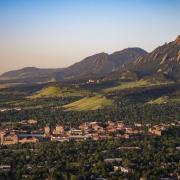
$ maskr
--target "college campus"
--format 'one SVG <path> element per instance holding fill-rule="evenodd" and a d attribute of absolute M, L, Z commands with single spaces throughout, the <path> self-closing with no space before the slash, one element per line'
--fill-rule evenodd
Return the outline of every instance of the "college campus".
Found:
<path fill-rule="evenodd" d="M 135 122 L 133 126 L 129 126 L 123 123 L 123 121 L 118 121 L 114 122 L 112 121 L 108 121 L 105 123 L 100 123 L 95 121 L 93 122 L 86 122 L 79 125 L 79 127 L 73 127 L 69 125 L 57 125 L 54 127 L 46 126 L 35 131 L 23 130 L 23 126 L 28 126 L 35 125 L 39 122 L 36 120 L 23 120 L 15 125 L 21 124 L 22 129 L 18 129 L 10 127 L 10 123 L 6 123 L 8 126 L 3 129 L 0 129 L 1 145 L 8 145 L 20 143 L 24 144 L 25 143 L 37 143 L 41 141 L 51 141 L 62 142 L 74 140 L 75 141 L 84 141 L 90 139 L 96 141 L 101 140 L 116 139 L 125 138 L 123 139 L 139 138 L 142 134 L 146 133 L 150 136 L 161 136 L 170 126 L 179 127 L 180 125 L 180 121 L 175 121 L 169 124 L 161 124 L 152 126 L 149 124 L 144 124 L 136 123 Z"/>

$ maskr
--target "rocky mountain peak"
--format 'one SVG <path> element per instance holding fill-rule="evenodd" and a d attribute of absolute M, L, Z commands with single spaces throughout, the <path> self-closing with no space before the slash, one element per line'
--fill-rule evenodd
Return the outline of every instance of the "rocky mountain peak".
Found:
<path fill-rule="evenodd" d="M 180 45 L 180 35 L 176 38 L 175 42 L 179 45 Z"/>

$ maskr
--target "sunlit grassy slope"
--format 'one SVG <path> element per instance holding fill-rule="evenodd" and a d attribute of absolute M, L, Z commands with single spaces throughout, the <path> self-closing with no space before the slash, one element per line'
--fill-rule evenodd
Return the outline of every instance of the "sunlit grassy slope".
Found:
<path fill-rule="evenodd" d="M 118 91 L 126 89 L 130 89 L 135 88 L 144 87 L 155 86 L 153 85 L 167 84 L 165 83 L 156 82 L 152 82 L 145 80 L 138 80 L 140 81 L 127 82 L 123 82 L 119 85 L 114 87 L 107 88 L 103 90 L 105 93 L 113 92 L 114 91 Z"/>
<path fill-rule="evenodd" d="M 84 96 L 88 94 L 88 91 L 77 88 L 68 87 L 62 86 L 48 86 L 37 92 L 28 98 L 34 99 L 35 98 L 52 97 L 62 97 L 79 96 Z"/>
<path fill-rule="evenodd" d="M 169 100 L 170 99 L 166 96 L 161 96 L 163 97 L 160 97 L 154 100 L 149 101 L 148 104 L 164 104 L 168 102 Z"/>
<path fill-rule="evenodd" d="M 90 97 L 86 97 L 77 101 L 74 102 L 66 105 L 62 107 L 66 108 L 66 110 L 79 111 L 90 110 L 94 110 L 99 109 L 105 106 L 112 105 L 113 101 L 114 100 L 107 99 L 106 97 L 99 95 L 95 95 L 97 96 Z"/>
<path fill-rule="evenodd" d="M 180 97 L 174 97 L 162 96 L 154 100 L 149 101 L 148 104 L 159 104 L 174 103 L 180 103 Z"/>

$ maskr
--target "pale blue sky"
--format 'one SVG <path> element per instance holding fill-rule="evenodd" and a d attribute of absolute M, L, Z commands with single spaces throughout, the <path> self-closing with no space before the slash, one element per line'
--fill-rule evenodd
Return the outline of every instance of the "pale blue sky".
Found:
<path fill-rule="evenodd" d="M 103 52 L 111 53 L 129 47 L 141 47 L 148 51 L 151 51 L 158 46 L 166 42 L 173 41 L 180 32 L 180 0 L 0 0 L 0 58 L 1 62 L 0 71 L 1 73 L 9 70 L 21 68 L 27 66 L 33 66 L 47 68 L 64 67 L 81 60 L 85 57 L 96 53 Z"/>

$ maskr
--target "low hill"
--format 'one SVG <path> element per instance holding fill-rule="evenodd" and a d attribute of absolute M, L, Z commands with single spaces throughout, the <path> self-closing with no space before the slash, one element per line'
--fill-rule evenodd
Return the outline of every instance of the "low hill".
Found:
<path fill-rule="evenodd" d="M 56 81 L 55 78 L 55 73 L 62 71 L 63 70 L 59 68 L 55 69 L 42 69 L 34 67 L 28 67 L 18 70 L 10 71 L 5 73 L 0 76 L 0 81 L 3 82 L 7 82 L 12 83 L 10 82 L 25 83 L 34 83 L 39 82 L 37 83 L 49 82 Z"/>

